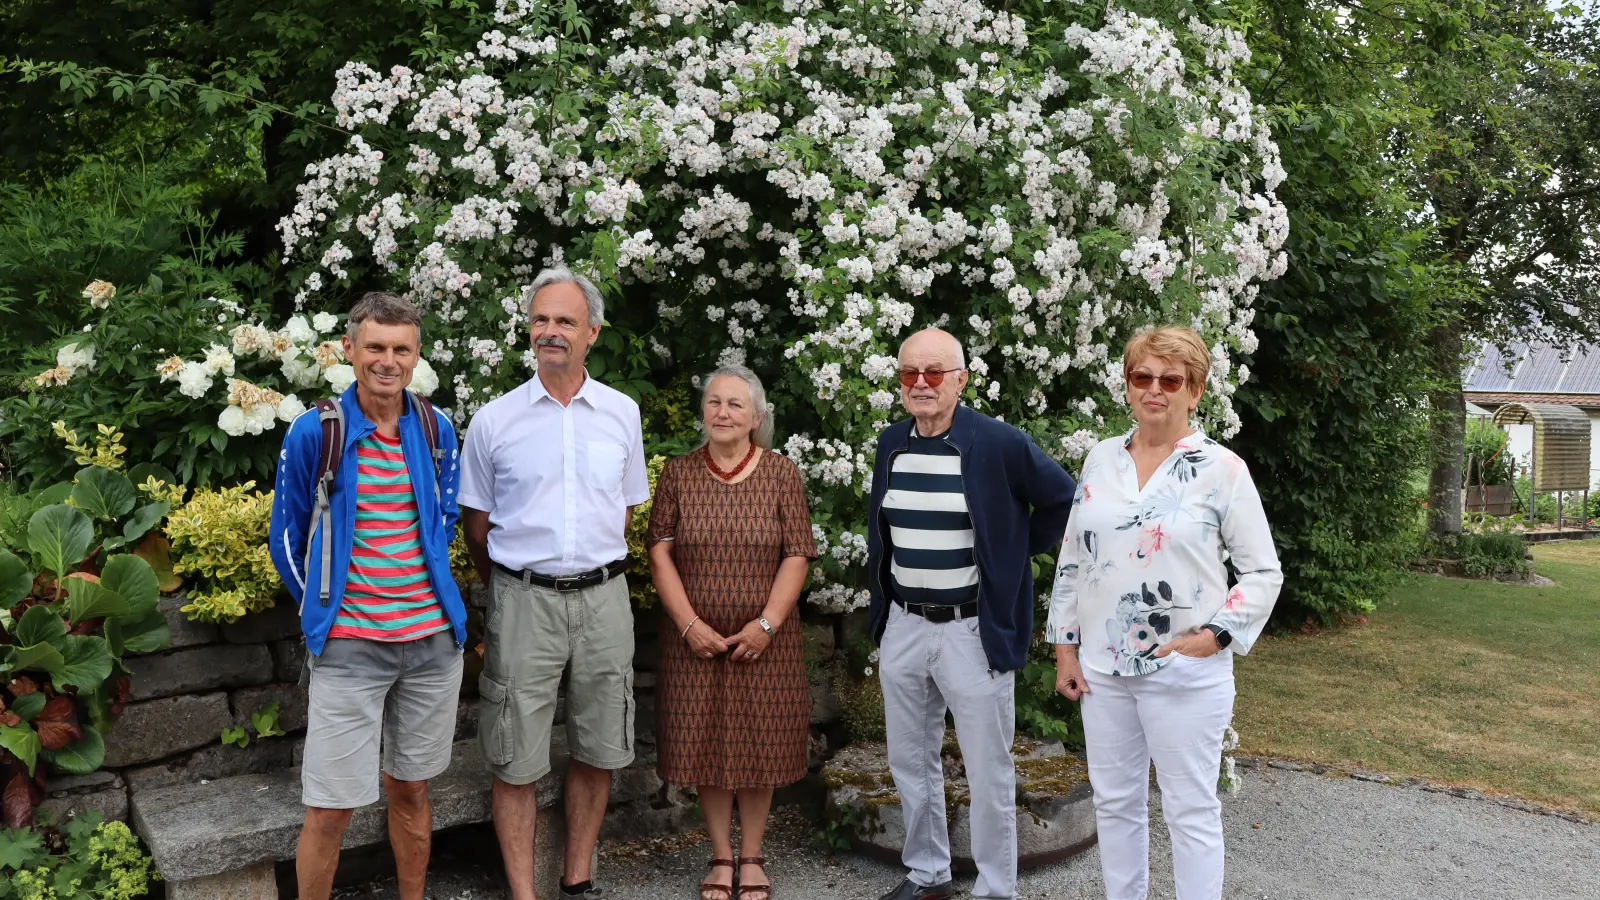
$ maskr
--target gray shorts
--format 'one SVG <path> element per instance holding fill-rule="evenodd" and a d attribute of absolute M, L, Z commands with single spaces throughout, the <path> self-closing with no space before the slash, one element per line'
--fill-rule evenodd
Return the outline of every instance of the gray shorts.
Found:
<path fill-rule="evenodd" d="M 559 685 L 567 672 L 566 727 L 571 758 L 599 769 L 626 768 L 634 759 L 633 620 L 626 578 L 620 575 L 600 585 L 566 593 L 532 585 L 497 569 L 491 579 L 491 604 L 486 623 L 485 666 L 480 681 L 479 737 L 491 775 L 509 784 L 530 784 L 551 771 L 550 749 Z"/>
<path fill-rule="evenodd" d="M 311 808 L 350 809 L 371 804 L 379 798 L 380 742 L 382 771 L 400 781 L 425 781 L 443 772 L 450 762 L 464 658 L 449 629 L 418 640 L 395 642 L 354 639 L 329 639 L 320 657 L 308 657 L 310 669 L 308 727 L 302 768 L 303 804 Z"/>

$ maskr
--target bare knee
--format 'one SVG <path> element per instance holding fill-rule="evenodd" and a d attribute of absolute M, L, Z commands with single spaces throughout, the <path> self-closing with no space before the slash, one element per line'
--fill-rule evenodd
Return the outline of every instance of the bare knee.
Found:
<path fill-rule="evenodd" d="M 427 804 L 428 796 L 427 781 L 403 781 L 392 777 L 385 773 L 384 778 L 386 791 L 390 807 L 405 810 L 419 810 Z"/>
<path fill-rule="evenodd" d="M 320 836 L 335 837 L 342 835 L 351 821 L 353 810 L 347 809 L 334 809 L 314 807 L 307 807 L 304 825 L 304 830 Z"/>

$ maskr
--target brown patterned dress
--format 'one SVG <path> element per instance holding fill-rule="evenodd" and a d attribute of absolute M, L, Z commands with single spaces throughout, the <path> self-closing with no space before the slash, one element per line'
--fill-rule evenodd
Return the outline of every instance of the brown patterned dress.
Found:
<path fill-rule="evenodd" d="M 729 789 L 784 786 L 806 774 L 809 730 L 809 695 L 797 612 L 784 621 L 766 651 L 755 661 L 734 663 L 726 653 L 707 661 L 691 654 L 687 643 L 671 627 L 663 631 L 657 702 L 658 771 L 664 782 Z M 709 473 L 702 450 L 668 462 L 659 477 L 646 544 L 673 539 L 675 564 L 694 612 L 721 635 L 730 637 L 763 613 L 782 560 L 791 556 L 817 557 L 802 475 L 790 459 L 765 451 L 754 461 L 755 470 L 741 482 L 729 485 Z"/>

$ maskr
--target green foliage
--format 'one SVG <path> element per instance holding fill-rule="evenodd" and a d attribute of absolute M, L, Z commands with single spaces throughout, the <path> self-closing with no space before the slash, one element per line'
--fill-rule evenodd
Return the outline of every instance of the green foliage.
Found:
<path fill-rule="evenodd" d="M 1496 485 L 1507 485 L 1512 483 L 1515 466 L 1508 449 L 1509 435 L 1502 429 L 1485 419 L 1473 419 L 1468 422 L 1466 436 L 1466 456 L 1468 464 L 1464 472 L 1464 487 L 1475 484 Z"/>
<path fill-rule="evenodd" d="M 251 714 L 250 724 L 258 740 L 287 734 L 279 724 L 280 707 L 279 701 L 273 700 Z M 225 745 L 232 745 L 244 750 L 251 742 L 250 729 L 243 724 L 224 728 L 221 732 L 221 742 Z"/>
<path fill-rule="evenodd" d="M 224 745 L 238 746 L 241 750 L 247 748 L 250 741 L 248 730 L 242 725 L 237 725 L 223 728 L 220 735 L 221 741 Z"/>
<path fill-rule="evenodd" d="M 0 831 L 0 887 L 0 900 L 130 900 L 147 895 L 150 881 L 161 878 L 135 836 L 123 822 L 103 822 L 99 813 L 93 811 L 77 815 L 52 833 L 27 828 Z"/>
<path fill-rule="evenodd" d="M 177 505 L 166 521 L 165 532 L 172 542 L 175 573 L 196 573 L 203 583 L 191 593 L 183 611 L 196 621 L 231 622 L 248 613 L 270 609 L 283 586 L 272 563 L 267 543 L 273 494 L 253 491 L 253 481 L 220 490 L 196 489 L 187 502 Z"/>

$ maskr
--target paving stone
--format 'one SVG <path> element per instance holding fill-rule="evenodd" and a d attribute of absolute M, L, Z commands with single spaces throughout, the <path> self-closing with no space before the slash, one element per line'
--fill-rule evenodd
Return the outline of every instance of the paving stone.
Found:
<path fill-rule="evenodd" d="M 276 877 L 276 867 L 273 862 L 264 862 L 250 867 L 201 878 L 174 881 L 170 875 L 166 875 L 166 900 L 278 900 L 279 896 Z"/>
<path fill-rule="evenodd" d="M 269 651 L 264 645 L 240 646 L 214 644 L 128 659 L 127 664 L 132 671 L 132 699 L 138 701 L 262 684 L 272 680 L 273 664 Z"/>
<path fill-rule="evenodd" d="M 657 793 L 664 784 L 656 772 L 654 764 L 642 765 L 636 760 L 635 764 L 613 772 L 609 804 L 618 805 L 644 800 Z"/>
<path fill-rule="evenodd" d="M 73 793 L 91 789 L 123 786 L 123 781 L 116 773 L 102 769 L 85 775 L 70 775 L 52 774 L 47 776 L 45 783 L 45 790 L 47 794 Z"/>
<path fill-rule="evenodd" d="M 100 790 L 81 793 L 69 793 L 48 797 L 39 807 L 40 815 L 49 817 L 52 822 L 64 823 L 69 817 L 91 811 L 99 812 L 104 821 L 127 821 L 129 802 L 127 789 L 117 785 Z"/>
<path fill-rule="evenodd" d="M 258 712 L 275 700 L 279 703 L 279 726 L 285 733 L 293 733 L 305 730 L 307 726 L 308 704 L 307 690 L 294 683 L 276 683 L 230 691 L 229 700 L 235 725 L 251 725 L 253 713 Z M 254 735 L 253 725 L 250 732 Z"/>
<path fill-rule="evenodd" d="M 130 787 L 137 790 L 150 790 L 180 784 L 187 784 L 251 774 L 257 774 L 288 768 L 295 764 L 293 758 L 293 743 L 287 738 L 281 737 L 263 740 L 254 740 L 245 748 L 217 743 L 178 758 L 157 765 L 127 770 L 124 775 Z"/>
<path fill-rule="evenodd" d="M 152 762 L 218 741 L 221 730 L 232 725 L 225 692 L 215 693 L 174 697 L 129 704 L 107 736 L 104 768 L 118 768 Z"/>
<path fill-rule="evenodd" d="M 229 643 L 242 644 L 262 644 L 285 639 L 299 637 L 301 633 L 301 623 L 297 606 L 287 599 L 280 599 L 274 606 L 264 611 L 243 616 L 237 622 L 221 624 L 220 628 L 223 639 Z"/>
<path fill-rule="evenodd" d="M 843 715 L 843 710 L 834 687 L 834 681 L 830 674 L 822 674 L 809 681 L 808 686 L 810 701 L 810 725 L 822 725 L 839 720 Z"/>

